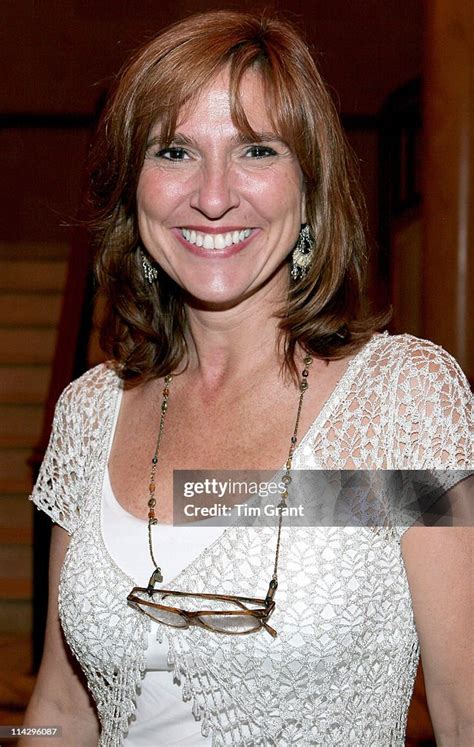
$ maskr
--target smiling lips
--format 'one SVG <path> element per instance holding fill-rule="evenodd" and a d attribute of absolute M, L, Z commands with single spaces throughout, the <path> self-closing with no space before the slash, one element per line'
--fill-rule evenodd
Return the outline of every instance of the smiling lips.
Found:
<path fill-rule="evenodd" d="M 212 234 L 200 232 L 192 229 L 182 228 L 181 231 L 183 237 L 186 241 L 195 246 L 210 250 L 216 249 L 217 250 L 239 244 L 249 237 L 252 231 L 249 229 L 235 230 L 224 233 L 218 233 Z"/>

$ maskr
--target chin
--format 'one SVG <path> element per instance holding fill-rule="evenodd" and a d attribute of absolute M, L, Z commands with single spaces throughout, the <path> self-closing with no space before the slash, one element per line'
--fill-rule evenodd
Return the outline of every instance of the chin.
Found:
<path fill-rule="evenodd" d="M 196 308 L 214 307 L 219 308 L 228 308 L 236 305 L 247 296 L 256 291 L 256 281 L 246 273 L 239 272 L 239 268 L 230 268 L 227 272 L 214 273 L 209 271 L 187 272 L 180 275 L 176 273 L 175 280 L 183 290 L 186 303 Z"/>
<path fill-rule="evenodd" d="M 202 289 L 196 294 L 190 289 L 184 289 L 185 299 L 186 304 L 193 308 L 199 309 L 216 310 L 225 310 L 236 306 L 250 294 L 231 292 L 211 292 L 203 294 Z"/>

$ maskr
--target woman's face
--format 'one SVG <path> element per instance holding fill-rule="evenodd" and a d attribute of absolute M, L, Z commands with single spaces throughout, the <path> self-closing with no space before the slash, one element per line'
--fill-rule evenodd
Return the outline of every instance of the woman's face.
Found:
<path fill-rule="evenodd" d="M 273 131 L 266 109 L 263 85 L 258 73 L 249 70 L 244 76 L 241 87 L 242 102 L 251 127 L 260 136 L 257 142 L 249 142 L 235 127 L 231 118 L 227 73 L 223 72 L 183 111 L 172 143 L 164 148 L 160 143 L 160 126 L 152 129 L 137 191 L 138 219 L 141 239 L 150 254 L 177 283 L 202 304 L 231 306 L 265 288 L 280 292 L 286 286 L 288 274 L 285 259 L 297 240 L 301 224 L 305 222 L 305 215 L 302 172 L 294 155 Z"/>

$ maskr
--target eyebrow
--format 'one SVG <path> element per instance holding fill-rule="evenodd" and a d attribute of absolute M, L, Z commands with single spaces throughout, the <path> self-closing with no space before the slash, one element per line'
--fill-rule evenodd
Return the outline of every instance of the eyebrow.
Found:
<path fill-rule="evenodd" d="M 249 134 L 240 131 L 231 139 L 235 140 L 236 144 L 245 144 L 259 142 L 283 142 L 282 138 L 275 133 L 271 132 L 254 132 L 255 137 L 253 137 Z"/>
<path fill-rule="evenodd" d="M 253 143 L 268 142 L 278 142 L 285 144 L 281 137 L 272 132 L 255 132 L 255 137 L 252 137 L 248 134 L 239 131 L 231 137 L 231 142 L 236 145 L 244 145 Z M 182 133 L 176 132 L 170 141 L 166 145 L 173 145 L 194 147 L 195 141 Z M 147 142 L 147 147 L 152 147 L 161 143 L 159 136 L 154 136 Z"/>

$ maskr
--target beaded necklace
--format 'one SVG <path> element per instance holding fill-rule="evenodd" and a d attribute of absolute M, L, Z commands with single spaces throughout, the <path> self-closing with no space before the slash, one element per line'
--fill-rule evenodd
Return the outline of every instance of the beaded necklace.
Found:
<path fill-rule="evenodd" d="M 164 386 L 161 392 L 162 396 L 160 408 L 160 419 L 156 444 L 152 458 L 149 483 L 148 512 L 148 542 L 150 555 L 155 569 L 149 583 L 163 583 L 163 576 L 162 571 L 154 556 L 152 534 L 152 527 L 158 523 L 155 512 L 156 504 L 156 473 L 159 461 L 159 452 L 162 439 L 170 392 L 169 386 L 172 382 L 173 377 L 171 374 L 164 377 Z M 274 593 L 278 584 L 278 565 L 280 549 L 283 513 L 282 509 L 286 508 L 289 495 L 288 488 L 291 482 L 291 469 L 293 456 L 297 442 L 297 436 L 304 395 L 308 387 L 309 368 L 312 363 L 312 357 L 308 355 L 304 359 L 304 366 L 299 384 L 299 395 L 297 411 L 287 459 L 285 465 L 285 470 L 282 480 L 284 487 L 280 492 L 280 502 L 277 507 L 279 517 L 278 522 L 276 551 L 272 579 L 270 586 Z"/>

